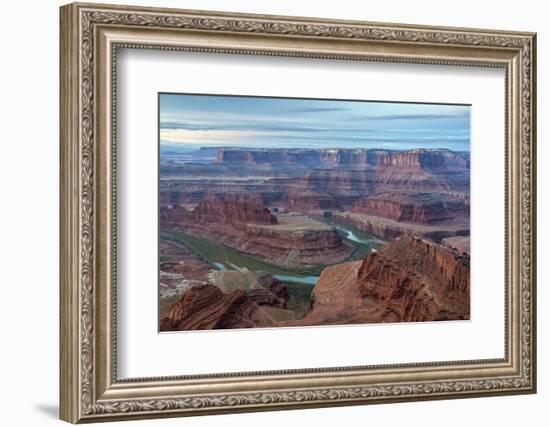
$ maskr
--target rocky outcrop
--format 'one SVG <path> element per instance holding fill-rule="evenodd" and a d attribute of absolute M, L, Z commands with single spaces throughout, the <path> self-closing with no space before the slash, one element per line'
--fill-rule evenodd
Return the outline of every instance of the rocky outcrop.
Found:
<path fill-rule="evenodd" d="M 257 279 L 258 283 L 264 288 L 266 289 L 277 298 L 277 303 L 272 300 L 268 303 L 263 303 L 260 301 L 255 301 L 259 303 L 257 304 L 264 305 L 277 306 L 282 308 L 286 308 L 286 306 L 291 297 L 291 296 L 285 283 L 282 282 L 269 273 L 259 273 Z"/>
<path fill-rule="evenodd" d="M 362 297 L 371 299 L 378 304 L 375 315 L 382 321 L 419 321 L 465 319 L 469 319 L 470 277 L 470 261 L 468 256 L 458 254 L 443 247 L 415 237 L 408 237 L 389 244 L 378 253 L 371 254 L 364 260 L 358 272 L 358 284 Z"/>
<path fill-rule="evenodd" d="M 470 254 L 470 235 L 466 236 L 455 236 L 449 237 L 442 239 L 442 244 L 449 247 L 454 249 L 461 253 Z"/>
<path fill-rule="evenodd" d="M 161 273 L 166 273 L 166 277 L 175 276 L 182 276 L 189 280 L 206 280 L 208 273 L 212 268 L 210 265 L 197 257 L 194 258 L 188 257 L 176 262 L 162 262 L 160 265 L 160 269 Z"/>
<path fill-rule="evenodd" d="M 167 315 L 160 318 L 160 331 L 189 330 L 227 329 L 276 326 L 279 318 L 288 319 L 293 319 L 293 313 L 285 308 L 290 297 L 286 285 L 269 274 L 261 273 L 257 276 L 253 273 L 243 272 L 246 280 L 250 279 L 249 275 L 256 277 L 246 286 L 229 291 L 223 289 L 213 284 L 205 284 L 194 286 L 188 289 L 179 300 L 172 305 Z M 231 273 L 240 274 L 235 271 Z"/>
<path fill-rule="evenodd" d="M 244 328 L 255 326 L 251 319 L 251 315 L 256 306 L 242 289 L 225 295 L 218 287 L 211 285 L 202 285 L 190 288 L 178 302 L 173 305 L 168 316 L 162 319 L 160 327 L 161 331 L 180 330 L 198 330 Z"/>
<path fill-rule="evenodd" d="M 411 193 L 416 192 L 423 193 L 427 192 L 446 193 L 469 193 L 469 174 L 468 170 L 462 171 L 439 172 L 410 170 L 397 168 L 383 168 L 375 170 L 354 170 L 332 169 L 317 170 L 309 172 L 298 182 L 287 190 L 288 194 L 301 194 L 318 195 L 324 197 L 330 196 L 336 200 L 340 206 L 345 207 L 351 203 L 365 197 L 369 197 L 388 192 L 404 192 Z"/>
<path fill-rule="evenodd" d="M 313 309 L 305 318 L 293 324 L 305 325 L 369 323 L 394 322 L 410 322 L 469 319 L 470 274 L 469 257 L 428 241 L 414 237 L 406 237 L 387 244 L 378 252 L 371 253 L 362 261 L 346 263 L 327 268 L 323 271 L 317 284 L 314 289 Z"/>
<path fill-rule="evenodd" d="M 237 200 L 245 195 L 253 195 L 259 203 L 263 205 L 274 204 L 280 204 L 285 194 L 284 184 L 290 181 L 279 182 L 273 179 L 268 182 L 248 182 L 241 180 L 233 181 L 221 178 L 218 180 L 193 181 L 177 182 L 161 183 L 160 194 L 160 205 L 164 207 L 169 206 L 185 206 L 192 207 L 197 206 L 202 200 L 223 200 L 229 198 Z"/>
<path fill-rule="evenodd" d="M 233 148 L 223 148 L 218 150 L 216 162 L 223 164 L 245 164 L 250 165 L 254 164 L 267 165 L 283 165 L 290 164 L 302 167 L 313 168 L 349 167 L 354 168 L 371 168 L 375 166 L 377 159 L 375 155 L 364 149 L 255 149 Z"/>
<path fill-rule="evenodd" d="M 203 201 L 193 211 L 177 206 L 161 208 L 161 227 L 177 229 L 200 237 L 204 237 L 264 260 L 269 263 L 287 268 L 310 268 L 345 261 L 354 249 L 344 242 L 333 227 L 307 217 L 291 215 L 287 216 L 280 216 L 282 223 L 265 208 L 251 198 L 243 200 L 211 200 Z"/>
<path fill-rule="evenodd" d="M 194 220 L 204 223 L 214 222 L 212 221 L 220 222 L 234 226 L 241 226 L 248 223 L 261 224 L 274 224 L 278 222 L 268 209 L 255 202 L 236 200 L 226 200 L 222 201 L 214 200 L 207 200 L 201 202 L 193 211 L 193 216 Z"/>
<path fill-rule="evenodd" d="M 355 170 L 333 169 L 324 169 L 310 172 L 301 179 L 299 184 L 295 187 L 295 192 L 300 193 L 307 192 L 317 194 L 326 194 L 339 197 L 346 196 L 357 196 L 375 194 L 376 190 L 376 172 L 373 170 Z"/>
<path fill-rule="evenodd" d="M 377 169 L 398 168 L 401 170 L 407 170 L 448 171 L 461 171 L 468 170 L 470 166 L 470 162 L 469 155 L 440 149 L 436 150 L 417 149 L 406 151 L 389 151 L 380 156 L 377 165 Z"/>
<path fill-rule="evenodd" d="M 462 198 L 457 198 L 445 193 L 416 193 L 390 192 L 362 199 L 354 203 L 352 207 L 352 211 L 380 217 L 387 218 L 400 222 L 409 222 L 423 224 L 429 224 L 452 220 L 459 216 L 465 217 L 469 217 L 469 204 Z"/>
<path fill-rule="evenodd" d="M 434 303 L 434 298 L 422 279 L 418 274 L 379 254 L 375 253 L 370 256 L 367 261 L 363 263 L 358 273 L 359 292 L 363 298 L 369 298 L 376 306 L 370 317 L 378 322 L 403 322 L 439 320 L 440 307 Z"/>
<path fill-rule="evenodd" d="M 187 289 L 191 286 L 207 283 L 209 274 L 212 269 L 212 266 L 196 255 L 192 253 L 186 248 L 173 242 L 162 240 L 159 243 L 160 266 L 159 301 L 163 311 L 179 296 Z"/>
<path fill-rule="evenodd" d="M 253 197 L 236 196 L 235 198 L 223 200 L 216 198 L 207 199 L 202 201 L 196 206 L 194 210 L 190 211 L 182 207 L 168 207 L 161 210 L 161 224 L 168 225 L 186 223 L 196 223 L 205 224 L 212 223 L 225 224 L 240 228 L 250 223 L 257 224 L 277 224 L 277 219 L 271 214 L 270 210 L 262 206 L 260 201 Z"/>
<path fill-rule="evenodd" d="M 217 270 L 212 272 L 209 277 L 209 282 L 217 287 L 223 292 L 227 294 L 239 290 L 245 290 L 252 301 L 260 305 L 267 305 L 281 308 L 285 308 L 290 298 L 286 284 L 280 281 L 268 272 L 252 272 L 246 269 L 240 269 L 238 270 Z"/>
<path fill-rule="evenodd" d="M 351 255 L 353 248 L 344 242 L 333 227 L 314 221 L 307 221 L 311 224 L 304 228 L 294 228 L 285 224 L 279 226 L 269 227 L 250 225 L 246 227 L 247 235 L 247 241 L 233 239 L 229 236 L 222 238 L 226 245 L 237 248 L 241 251 L 255 256 L 259 256 L 274 264 L 287 268 L 305 268 L 331 264 L 345 261 Z"/>
<path fill-rule="evenodd" d="M 298 166 L 316 169 L 328 169 L 332 168 L 355 169 L 392 168 L 423 170 L 463 170 L 469 168 L 469 155 L 465 153 L 457 153 L 443 149 L 420 149 L 405 151 L 399 151 L 375 149 L 302 149 L 263 149 L 241 148 L 220 148 L 217 152 L 216 160 L 217 164 L 232 165 L 236 164 L 249 165 L 283 165 L 292 164 Z"/>
<path fill-rule="evenodd" d="M 205 199 L 224 199 L 229 196 L 234 198 L 251 195 L 258 196 L 264 206 L 284 208 L 290 211 L 303 212 L 330 210 L 347 210 L 358 200 L 387 192 L 438 192 L 469 193 L 469 175 L 470 161 L 468 153 L 459 153 L 446 150 L 418 150 L 400 151 L 373 149 L 277 149 L 233 148 L 218 148 L 216 162 L 200 164 L 172 162 L 161 164 L 160 206 L 195 206 Z"/>
<path fill-rule="evenodd" d="M 338 198 L 330 195 L 309 192 L 309 193 L 298 190 L 299 191 L 292 191 L 284 195 L 284 205 L 288 211 L 309 213 L 310 212 L 322 210 L 337 210 L 341 208 L 341 203 Z"/>
<path fill-rule="evenodd" d="M 375 180 L 376 194 L 392 191 L 423 192 L 452 192 L 469 193 L 470 179 L 468 170 L 447 172 L 443 171 L 428 171 L 402 170 L 398 168 L 386 168 L 377 171 Z"/>
<path fill-rule="evenodd" d="M 325 268 L 314 288 L 311 311 L 302 319 L 296 319 L 286 307 L 290 297 L 286 285 L 268 274 L 260 274 L 250 285 L 224 289 L 211 284 L 190 287 L 161 320 L 161 330 L 226 329 L 260 327 L 399 322 L 415 322 L 470 319 L 470 261 L 468 256 L 429 241 L 415 237 L 406 237 L 394 241 L 367 256 L 364 260 L 344 263 Z"/>
<path fill-rule="evenodd" d="M 282 202 L 287 211 L 310 213 L 330 210 L 334 211 L 351 207 L 352 203 L 363 196 L 373 194 L 375 188 L 372 184 L 372 179 L 375 171 L 358 170 L 324 169 L 307 172 L 302 178 L 295 180 L 290 186 L 288 181 L 284 187 L 285 191 Z"/>

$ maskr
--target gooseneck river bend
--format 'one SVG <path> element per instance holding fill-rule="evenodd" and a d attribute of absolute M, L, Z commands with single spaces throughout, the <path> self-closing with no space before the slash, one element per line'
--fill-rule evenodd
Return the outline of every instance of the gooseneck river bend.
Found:
<path fill-rule="evenodd" d="M 319 278 L 319 273 L 313 274 L 302 271 L 295 271 L 274 266 L 260 261 L 254 258 L 241 253 L 233 249 L 225 247 L 215 242 L 202 238 L 181 233 L 173 232 L 163 232 L 163 238 L 181 243 L 196 252 L 209 263 L 213 265 L 220 270 L 239 268 L 246 268 L 252 271 L 267 271 L 271 273 L 278 279 L 284 282 L 291 282 L 315 286 Z M 355 248 L 354 259 L 360 259 L 370 252 L 376 250 L 382 241 L 371 235 L 341 224 L 332 224 L 335 228 L 341 237 Z"/>

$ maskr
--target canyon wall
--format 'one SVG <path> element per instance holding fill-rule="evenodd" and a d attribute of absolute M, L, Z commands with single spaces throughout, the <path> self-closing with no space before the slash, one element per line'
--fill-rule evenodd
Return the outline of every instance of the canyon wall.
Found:
<path fill-rule="evenodd" d="M 277 218 L 271 214 L 270 210 L 261 205 L 261 199 L 254 196 L 250 197 L 240 196 L 235 198 L 230 198 L 223 200 L 216 198 L 211 198 L 201 201 L 192 211 L 179 206 L 162 208 L 160 216 L 161 224 L 169 225 L 188 224 L 207 224 L 212 223 L 229 225 L 239 228 L 244 228 L 246 224 L 252 223 L 257 224 L 277 224 Z"/>
<path fill-rule="evenodd" d="M 167 314 L 161 320 L 161 330 L 215 329 L 290 326 L 433 321 L 470 319 L 470 261 L 469 256 L 417 237 L 409 236 L 387 244 L 377 252 L 373 252 L 362 260 L 342 263 L 325 268 L 313 290 L 311 310 L 301 319 L 295 318 L 287 306 L 290 296 L 284 284 L 270 275 L 255 275 L 247 272 L 219 271 L 220 275 L 230 274 L 246 276 L 246 285 L 233 286 L 239 281 L 232 277 L 225 278 L 225 284 L 214 279 L 211 283 L 192 286 L 175 302 Z"/>
<path fill-rule="evenodd" d="M 469 319 L 470 308 L 470 272 L 469 257 L 428 241 L 413 236 L 399 239 L 383 247 L 379 252 L 370 254 L 362 261 L 351 262 L 325 268 L 315 288 L 312 311 L 303 319 L 292 323 L 303 325 L 368 323 L 399 322 Z"/>
<path fill-rule="evenodd" d="M 238 250 L 243 253 L 262 259 L 271 264 L 287 268 L 308 268 L 346 260 L 354 249 L 342 240 L 333 227 L 309 218 L 285 216 L 283 224 L 254 198 L 246 198 L 242 200 L 210 200 L 201 202 L 193 211 L 179 206 L 161 208 L 160 215 L 161 228 L 170 228 L 210 239 L 221 244 Z"/>
<path fill-rule="evenodd" d="M 381 169 L 390 168 L 394 168 L 414 170 L 449 171 L 455 170 L 462 171 L 470 168 L 469 155 L 462 153 L 457 153 L 446 150 L 433 150 L 418 149 L 414 150 L 394 152 L 390 151 L 379 157 L 377 168 Z"/>
<path fill-rule="evenodd" d="M 192 207 L 209 198 L 222 198 L 228 195 L 258 195 L 263 205 L 299 212 L 349 210 L 355 202 L 365 198 L 391 192 L 424 193 L 428 192 L 469 194 L 469 154 L 452 152 L 448 150 L 414 150 L 404 151 L 352 149 L 267 149 L 217 148 L 216 163 L 204 164 L 168 165 L 180 179 L 161 179 L 160 190 L 160 202 L 162 206 L 181 205 Z"/>
<path fill-rule="evenodd" d="M 401 236 L 415 235 L 427 238 L 439 243 L 443 239 L 455 236 L 469 236 L 470 231 L 469 222 L 469 216 L 457 217 L 457 222 L 441 222 L 425 224 L 421 223 L 401 222 L 380 216 L 369 215 L 355 212 L 333 212 L 332 217 L 335 221 L 351 225 L 359 230 L 373 235 L 385 240 L 392 240 Z"/>
<path fill-rule="evenodd" d="M 217 153 L 217 157 L 216 162 L 223 164 L 233 164 L 237 163 L 250 165 L 255 164 L 268 164 L 275 165 L 294 164 L 311 168 L 332 167 L 371 168 L 377 165 L 379 155 L 378 150 L 352 149 L 255 149 L 233 148 L 220 148 Z"/>
<path fill-rule="evenodd" d="M 401 222 L 409 222 L 423 224 L 428 224 L 451 220 L 459 216 L 464 217 L 469 216 L 469 202 L 462 197 L 456 197 L 443 193 L 415 193 L 392 192 L 379 194 L 375 196 L 361 199 L 355 202 L 351 209 L 352 211 L 386 218 Z"/>
<path fill-rule="evenodd" d="M 217 164 L 272 165 L 294 164 L 314 168 L 332 168 L 365 169 L 396 167 L 403 169 L 430 170 L 463 170 L 469 168 L 469 153 L 457 153 L 443 149 L 420 149 L 405 151 L 399 151 L 376 149 L 342 149 L 338 148 L 330 149 L 273 149 L 229 148 L 218 148 L 216 159 Z"/>
<path fill-rule="evenodd" d="M 444 247 L 419 238 L 409 237 L 403 239 L 399 239 L 367 257 L 359 269 L 357 279 L 362 297 L 372 299 L 378 304 L 375 315 L 382 321 L 418 321 L 464 319 L 469 319 L 470 287 L 470 256 L 461 255 Z"/>
<path fill-rule="evenodd" d="M 171 307 L 166 315 L 160 317 L 160 331 L 191 330 L 224 329 L 276 326 L 281 319 L 293 319 L 294 313 L 286 308 L 290 298 L 286 285 L 267 273 L 259 273 L 232 271 L 218 271 L 220 277 L 214 277 L 210 283 L 199 284 L 188 288 L 185 292 Z M 232 276 L 224 278 L 225 274 Z"/>

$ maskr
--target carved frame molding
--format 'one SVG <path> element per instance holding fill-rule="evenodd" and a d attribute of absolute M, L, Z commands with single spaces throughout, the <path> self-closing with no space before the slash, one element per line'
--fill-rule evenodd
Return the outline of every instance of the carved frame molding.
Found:
<path fill-rule="evenodd" d="M 72 4 L 61 8 L 61 419 L 74 422 L 306 407 L 474 396 L 505 393 L 533 393 L 536 384 L 535 285 L 535 34 L 328 20 L 84 4 Z M 457 362 L 391 366 L 342 368 L 233 375 L 228 374 L 191 378 L 166 378 L 117 381 L 116 373 L 116 287 L 105 288 L 101 278 L 108 274 L 116 280 L 116 258 L 102 249 L 106 247 L 116 248 L 116 189 L 112 177 L 116 170 L 116 153 L 102 137 L 116 135 L 116 50 L 120 47 L 294 56 L 339 59 L 504 67 L 507 71 L 507 143 L 510 147 L 506 197 L 512 202 L 506 233 L 510 266 L 507 304 L 506 357 L 502 360 Z M 195 41 L 208 38 L 208 45 L 140 41 L 156 33 L 169 36 L 193 35 Z M 270 375 L 274 378 L 273 387 L 239 391 L 239 381 L 254 381 Z M 210 392 L 185 392 L 186 381 L 211 386 Z M 341 386 L 334 378 L 350 374 L 349 385 Z M 285 379 L 297 380 L 298 387 L 283 387 Z M 261 44 L 262 37 L 277 46 L 268 48 Z M 352 381 L 353 375 L 364 375 L 365 382 Z M 140 33 L 134 40 L 131 35 L 136 29 Z M 236 391 L 225 391 L 227 383 Z M 212 41 L 228 40 L 215 46 Z M 431 379 L 415 379 L 427 374 Z M 112 176 L 104 182 L 103 173 Z M 111 187 L 113 192 L 99 190 Z"/>

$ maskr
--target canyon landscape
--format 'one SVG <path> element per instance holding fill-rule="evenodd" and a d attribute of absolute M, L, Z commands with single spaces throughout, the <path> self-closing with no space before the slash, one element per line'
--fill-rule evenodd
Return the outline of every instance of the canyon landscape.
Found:
<path fill-rule="evenodd" d="M 455 111 L 451 106 L 355 102 L 293 99 L 169 94 L 160 97 L 159 218 L 159 331 L 169 331 L 466 320 L 470 317 L 470 167 L 468 107 L 462 107 Z"/>

